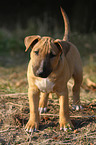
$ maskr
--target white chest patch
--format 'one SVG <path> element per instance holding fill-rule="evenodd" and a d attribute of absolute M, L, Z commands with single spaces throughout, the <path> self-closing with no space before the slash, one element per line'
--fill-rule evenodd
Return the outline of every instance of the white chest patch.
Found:
<path fill-rule="evenodd" d="M 52 82 L 47 78 L 42 78 L 44 79 L 38 80 L 35 81 L 35 85 L 39 88 L 41 92 L 45 92 L 49 93 L 49 92 L 53 91 L 53 88 L 55 84 Z"/>

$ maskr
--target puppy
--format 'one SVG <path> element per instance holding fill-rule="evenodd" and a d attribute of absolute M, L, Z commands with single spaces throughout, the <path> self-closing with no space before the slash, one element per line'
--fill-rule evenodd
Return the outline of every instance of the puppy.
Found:
<path fill-rule="evenodd" d="M 49 37 L 40 37 L 39 35 L 29 36 L 25 38 L 24 42 L 26 47 L 26 52 L 30 46 L 32 50 L 30 54 L 31 59 L 30 60 L 28 67 L 27 75 L 28 77 L 28 82 L 29 86 L 28 91 L 29 102 L 30 110 L 30 117 L 28 122 L 26 126 L 27 131 L 32 132 L 32 131 L 36 131 L 39 127 L 39 111 L 41 112 L 41 113 L 46 111 L 48 97 L 49 93 L 51 93 L 55 92 L 57 95 L 59 99 L 60 107 L 59 116 L 60 130 L 62 130 L 66 131 L 74 128 L 73 124 L 71 122 L 69 114 L 69 110 L 68 91 L 67 84 L 70 78 L 73 77 L 74 81 L 73 92 L 73 99 L 74 109 L 75 109 L 79 110 L 81 106 L 80 105 L 80 86 L 82 82 L 82 65 L 80 57 L 80 55 L 77 49 L 72 43 L 68 41 L 69 31 L 69 21 L 66 14 L 62 8 L 61 7 L 61 12 L 64 20 L 65 26 L 65 33 L 63 39 L 63 40 L 58 39 L 54 40 L 53 38 Z M 40 92 L 41 92 L 40 102 L 39 100 Z"/>

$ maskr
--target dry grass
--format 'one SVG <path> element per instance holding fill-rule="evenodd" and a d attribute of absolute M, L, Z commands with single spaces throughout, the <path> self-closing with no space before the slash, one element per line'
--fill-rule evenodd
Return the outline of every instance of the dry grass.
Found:
<path fill-rule="evenodd" d="M 18 66 L 6 68 L 4 67 L 0 67 L 0 119 L 0 140 L 1 144 L 25 144 L 23 145 L 32 144 L 84 144 L 96 144 L 96 100 L 95 95 L 96 97 L 96 91 L 92 88 L 88 87 L 85 80 L 89 75 L 90 74 L 86 73 L 86 77 L 84 74 L 84 80 L 83 84 L 81 88 L 81 102 L 84 108 L 85 109 L 79 112 L 73 111 L 72 110 L 71 88 L 72 86 L 73 80 L 70 80 L 69 86 L 70 114 L 72 121 L 75 126 L 75 130 L 67 133 L 59 130 L 58 116 L 59 108 L 58 98 L 53 94 L 53 95 L 52 99 L 49 99 L 48 104 L 48 110 L 47 114 L 49 115 L 43 115 L 41 117 L 40 125 L 40 129 L 37 133 L 29 134 L 25 131 L 24 127 L 28 120 L 29 116 L 29 107 L 27 94 L 27 90 L 28 86 L 27 84 L 26 73 L 27 65 L 21 65 L 20 67 Z M 51 113 L 52 114 L 54 115 L 50 116 Z M 86 118 L 83 116 L 87 116 Z"/>

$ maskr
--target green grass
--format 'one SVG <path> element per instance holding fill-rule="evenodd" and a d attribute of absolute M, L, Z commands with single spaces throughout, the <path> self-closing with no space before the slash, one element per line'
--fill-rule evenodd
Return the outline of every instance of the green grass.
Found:
<path fill-rule="evenodd" d="M 71 43 L 72 41 L 77 47 L 80 52 L 81 56 L 85 58 L 90 59 L 90 55 L 91 57 L 93 55 L 94 57 L 94 52 L 96 55 L 96 33 L 83 34 L 77 33 L 72 33 L 71 37 L 70 41 L 71 39 Z M 96 60 L 96 56 L 95 54 L 95 58 Z"/>
<path fill-rule="evenodd" d="M 0 94 L 5 94 L 16 93 L 20 93 L 24 92 L 26 93 L 28 88 L 27 79 L 27 74 L 26 76 L 27 69 L 26 65 L 22 65 L 24 66 L 19 67 L 21 66 L 9 67 L 5 68 L 7 67 L 0 67 L 0 77 L 1 75 L 0 80 Z"/>

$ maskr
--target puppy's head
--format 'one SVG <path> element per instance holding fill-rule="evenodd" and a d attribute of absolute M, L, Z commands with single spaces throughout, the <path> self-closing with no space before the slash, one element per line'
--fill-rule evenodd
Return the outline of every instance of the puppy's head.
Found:
<path fill-rule="evenodd" d="M 38 36 L 30 36 L 26 37 L 24 41 L 26 48 L 25 52 L 26 51 L 27 51 L 30 46 L 32 50 L 30 56 L 31 54 L 32 66 L 33 72 L 35 76 L 45 78 L 47 78 L 56 67 L 59 63 L 60 59 L 60 55 L 62 54 L 63 50 L 62 45 L 60 40 L 55 40 L 49 37 L 42 37 L 41 39 L 41 37 L 37 35 Z M 64 53 L 66 53 L 65 51 Z"/>

